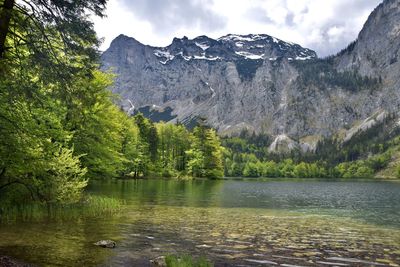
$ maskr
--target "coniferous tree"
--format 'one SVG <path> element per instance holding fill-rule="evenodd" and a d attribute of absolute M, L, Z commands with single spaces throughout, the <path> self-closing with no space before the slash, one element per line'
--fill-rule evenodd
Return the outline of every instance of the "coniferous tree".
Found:
<path fill-rule="evenodd" d="M 223 176 L 223 171 L 222 148 L 218 137 L 215 131 L 204 126 L 197 126 L 193 131 L 193 136 L 191 149 L 187 153 L 190 159 L 188 163 L 189 172 L 195 177 L 204 177 L 217 178 Z"/>

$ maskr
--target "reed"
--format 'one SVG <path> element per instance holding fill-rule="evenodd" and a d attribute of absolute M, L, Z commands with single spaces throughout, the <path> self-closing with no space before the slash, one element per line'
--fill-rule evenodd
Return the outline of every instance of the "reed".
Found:
<path fill-rule="evenodd" d="M 117 214 L 121 211 L 123 204 L 120 200 L 112 198 L 98 196 L 86 195 L 80 202 L 73 204 L 56 204 L 30 203 L 17 205 L 5 204 L 0 204 L 0 222 L 5 223 L 27 222 L 48 220 L 55 221 L 61 221 L 75 219 L 85 217 L 93 217 Z"/>

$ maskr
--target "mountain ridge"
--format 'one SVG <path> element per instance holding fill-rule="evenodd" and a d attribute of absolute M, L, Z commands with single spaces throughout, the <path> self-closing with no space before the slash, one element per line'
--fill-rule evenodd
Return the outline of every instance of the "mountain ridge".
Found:
<path fill-rule="evenodd" d="M 171 122 L 191 123 L 199 117 L 207 119 L 207 123 L 225 135 L 235 134 L 245 129 L 257 133 L 264 133 L 276 137 L 274 148 L 278 147 L 281 140 L 293 147 L 312 149 L 319 138 L 338 134 L 342 135 L 377 112 L 396 113 L 400 103 L 399 80 L 400 66 L 397 60 L 400 46 L 400 15 L 399 0 L 386 0 L 372 12 L 355 42 L 336 56 L 320 59 L 314 51 L 296 44 L 285 42 L 268 35 L 258 34 L 239 35 L 229 34 L 215 40 L 206 36 L 201 36 L 191 39 L 186 37 L 174 39 L 170 45 L 162 48 L 144 45 L 132 38 L 120 36 L 113 41 L 110 47 L 102 56 L 103 69 L 113 69 L 118 76 L 112 91 L 122 96 L 121 104 L 127 111 L 132 109 L 131 101 L 136 107 L 153 106 L 172 109 Z"/>

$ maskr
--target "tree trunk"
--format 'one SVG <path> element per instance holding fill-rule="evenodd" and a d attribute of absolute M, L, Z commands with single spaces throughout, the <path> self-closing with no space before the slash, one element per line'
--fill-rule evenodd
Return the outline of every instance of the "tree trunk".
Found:
<path fill-rule="evenodd" d="M 6 168 L 5 166 L 0 172 L 0 180 L 5 176 Z"/>
<path fill-rule="evenodd" d="M 11 18 L 12 12 L 15 2 L 15 0 L 5 0 L 3 6 L 1 7 L 0 18 L 0 59 L 4 58 L 4 54 L 6 49 L 5 44 L 7 34 L 9 31 L 9 26 Z"/>

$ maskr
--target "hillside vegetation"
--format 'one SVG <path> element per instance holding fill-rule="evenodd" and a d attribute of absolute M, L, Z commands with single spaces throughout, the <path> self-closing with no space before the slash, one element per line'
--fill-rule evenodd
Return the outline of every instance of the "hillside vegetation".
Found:
<path fill-rule="evenodd" d="M 317 144 L 315 151 L 305 153 L 297 149 L 284 154 L 277 154 L 269 151 L 268 146 L 272 143 L 271 138 L 265 135 L 256 135 L 243 132 L 237 137 L 224 138 L 222 144 L 226 147 L 225 158 L 225 175 L 235 177 L 287 177 L 310 178 L 399 178 L 400 131 L 395 117 L 391 115 L 382 121 L 364 131 L 358 131 L 350 140 L 345 141 L 337 136 L 320 140 Z"/>

